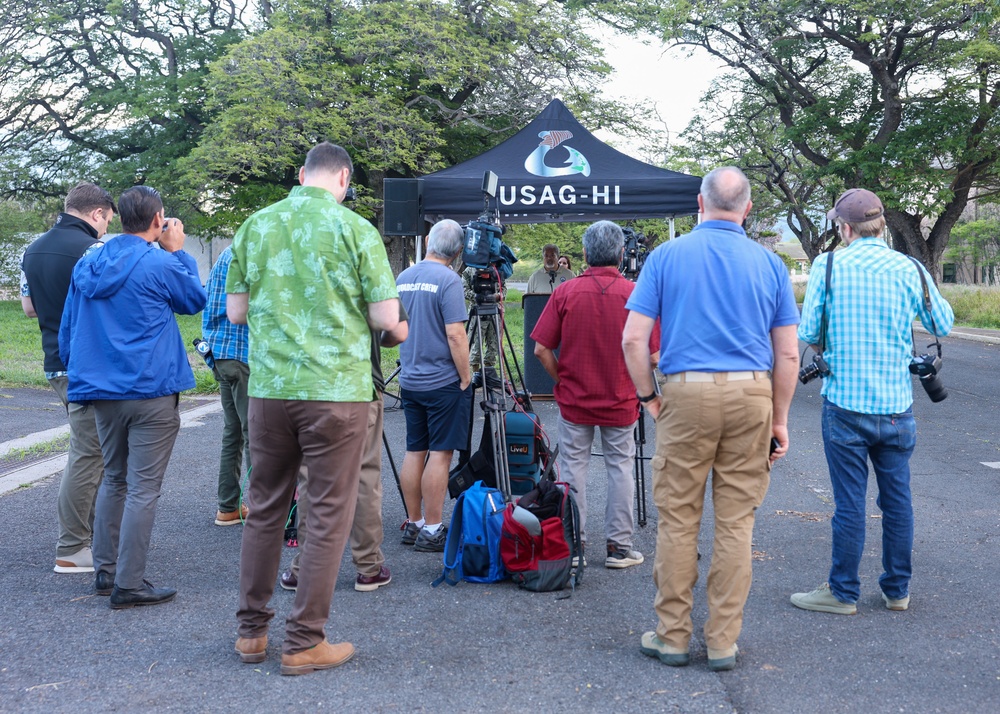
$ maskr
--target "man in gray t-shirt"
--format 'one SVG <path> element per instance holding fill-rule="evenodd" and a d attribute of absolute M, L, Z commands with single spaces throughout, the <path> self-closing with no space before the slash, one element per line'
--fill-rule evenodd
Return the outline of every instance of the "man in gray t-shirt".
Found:
<path fill-rule="evenodd" d="M 407 513 L 402 542 L 422 552 L 443 552 L 447 529 L 442 524 L 443 505 L 453 451 L 467 446 L 471 404 L 469 350 L 465 329 L 466 311 L 461 278 L 448 267 L 463 249 L 464 237 L 461 227 L 454 220 L 443 220 L 433 226 L 428 237 L 427 258 L 399 274 L 396 282 L 401 301 L 409 317 L 409 338 L 400 347 L 400 390 L 407 427 L 407 446 L 400 477 Z"/>

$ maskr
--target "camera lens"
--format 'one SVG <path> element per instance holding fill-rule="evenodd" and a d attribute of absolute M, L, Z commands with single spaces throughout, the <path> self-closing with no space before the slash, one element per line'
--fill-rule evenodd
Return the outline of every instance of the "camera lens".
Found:
<path fill-rule="evenodd" d="M 949 394 L 937 374 L 919 378 L 925 391 L 932 402 L 937 403 L 943 401 Z"/>
<path fill-rule="evenodd" d="M 811 364 L 799 370 L 799 381 L 803 384 L 807 384 L 819 374 L 820 370 L 816 364 Z"/>

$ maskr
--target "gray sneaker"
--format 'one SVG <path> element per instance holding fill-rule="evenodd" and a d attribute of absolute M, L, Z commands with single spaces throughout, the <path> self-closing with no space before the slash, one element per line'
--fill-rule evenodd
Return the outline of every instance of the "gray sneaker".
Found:
<path fill-rule="evenodd" d="M 898 599 L 891 598 L 883 592 L 882 595 L 886 608 L 892 611 L 904 611 L 908 609 L 910 598 L 908 595 Z"/>
<path fill-rule="evenodd" d="M 422 528 L 416 537 L 414 545 L 414 550 L 418 552 L 444 552 L 447 536 L 447 527 L 442 525 L 435 534 L 430 534 L 426 528 Z"/>
<path fill-rule="evenodd" d="M 797 607 L 806 610 L 845 615 L 856 615 L 857 608 L 855 603 L 846 603 L 837 599 L 831 591 L 829 584 L 825 583 L 809 593 L 796 593 L 791 596 L 791 603 Z"/>
<path fill-rule="evenodd" d="M 403 533 L 401 539 L 402 545 L 413 546 L 421 529 L 417 525 L 407 519 L 402 525 L 400 529 Z"/>
<path fill-rule="evenodd" d="M 644 563 L 644 557 L 640 552 L 627 548 L 610 545 L 609 544 L 605 564 L 605 568 L 616 569 L 621 569 L 626 568 Z"/>

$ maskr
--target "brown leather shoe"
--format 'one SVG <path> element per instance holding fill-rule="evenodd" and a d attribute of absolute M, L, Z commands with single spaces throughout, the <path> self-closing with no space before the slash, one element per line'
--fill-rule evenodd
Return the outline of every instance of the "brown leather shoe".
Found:
<path fill-rule="evenodd" d="M 229 512 L 216 511 L 215 525 L 220 526 L 240 525 L 245 521 L 249 513 L 249 509 L 245 504 L 241 504 L 239 509 Z"/>
<path fill-rule="evenodd" d="M 256 663 L 263 662 L 266 657 L 266 650 L 268 639 L 266 635 L 261 637 L 254 637 L 250 638 L 238 637 L 235 646 L 235 650 L 240 656 L 242 662 L 247 663 Z"/>
<path fill-rule="evenodd" d="M 343 664 L 350 660 L 355 654 L 355 647 L 350 643 L 345 643 L 332 644 L 327 641 L 323 641 L 312 648 L 293 654 L 283 654 L 281 662 L 280 675 L 298 675 L 307 674 L 318 670 L 334 668 Z"/>

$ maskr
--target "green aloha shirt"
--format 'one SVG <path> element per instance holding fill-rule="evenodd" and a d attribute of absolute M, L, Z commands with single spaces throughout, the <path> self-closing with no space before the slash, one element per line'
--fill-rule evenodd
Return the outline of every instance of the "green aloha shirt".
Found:
<path fill-rule="evenodd" d="M 338 203 L 331 193 L 319 187 L 294 187 L 287 198 L 255 213 L 239 228 L 232 245 L 232 260 L 226 282 L 226 293 L 249 293 L 249 395 L 258 398 L 342 402 L 370 402 L 375 397 L 371 371 L 371 334 L 367 321 L 367 304 L 399 297 L 383 242 L 377 230 L 365 219 Z"/>

